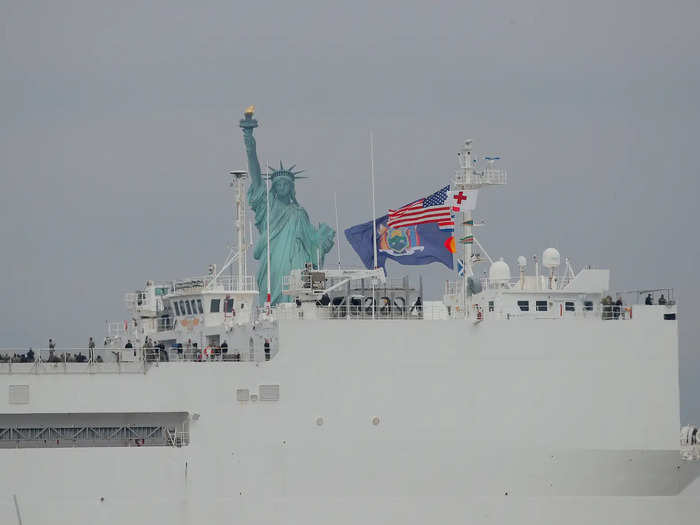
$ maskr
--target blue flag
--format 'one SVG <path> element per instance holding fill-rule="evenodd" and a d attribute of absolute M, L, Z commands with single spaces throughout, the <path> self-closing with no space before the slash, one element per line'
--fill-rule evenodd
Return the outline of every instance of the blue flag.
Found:
<path fill-rule="evenodd" d="M 377 236 L 377 266 L 384 268 L 387 258 L 405 265 L 422 265 L 434 262 L 440 262 L 449 268 L 453 268 L 453 252 L 455 244 L 452 230 L 442 229 L 437 222 L 429 222 L 393 228 L 388 226 L 389 214 L 375 220 Z M 374 264 L 374 249 L 372 220 L 346 229 L 345 234 L 348 241 L 359 256 L 366 268 L 371 269 Z"/>

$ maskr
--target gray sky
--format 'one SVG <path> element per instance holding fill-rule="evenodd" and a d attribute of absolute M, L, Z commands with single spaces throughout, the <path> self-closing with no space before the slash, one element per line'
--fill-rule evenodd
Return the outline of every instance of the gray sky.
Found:
<path fill-rule="evenodd" d="M 334 224 L 333 191 L 338 193 L 342 229 L 370 218 L 368 131 L 375 130 L 378 211 L 430 193 L 450 180 L 461 141 L 473 137 L 478 154 L 500 153 L 510 178 L 508 187 L 481 192 L 477 216 L 488 221 L 478 234 L 492 256 L 503 256 L 512 266 L 518 255 L 532 255 L 551 245 L 580 265 L 611 267 L 614 288 L 674 287 L 680 301 L 682 421 L 700 423 L 700 358 L 697 351 L 700 286 L 696 203 L 700 190 L 694 140 L 700 135 L 698 1 L 538 2 L 304 2 L 16 2 L 0 1 L 0 181 L 0 238 L 4 252 L 0 260 L 0 346 L 45 344 L 48 337 L 57 337 L 59 345 L 84 344 L 89 335 L 102 336 L 105 321 L 126 318 L 121 293 L 141 287 L 146 279 L 168 279 L 205 273 L 208 263 L 221 263 L 232 238 L 232 195 L 226 184 L 227 170 L 246 166 L 238 122 L 243 108 L 254 102 L 261 125 L 256 133 L 262 160 L 297 163 L 312 179 L 298 182 L 297 195 L 314 220 Z M 422 268 L 430 295 L 436 298 L 450 273 L 435 265 Z M 356 266 L 360 261 L 343 241 L 343 263 Z M 416 272 L 390 265 L 393 276 Z"/>

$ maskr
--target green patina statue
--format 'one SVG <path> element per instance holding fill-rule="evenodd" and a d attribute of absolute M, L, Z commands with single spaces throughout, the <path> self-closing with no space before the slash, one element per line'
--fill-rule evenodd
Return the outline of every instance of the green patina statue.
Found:
<path fill-rule="evenodd" d="M 279 169 L 270 168 L 270 172 L 266 176 L 261 172 L 253 131 L 258 122 L 253 118 L 254 106 L 245 109 L 244 118 L 239 122 L 243 132 L 251 184 L 247 194 L 249 204 L 255 214 L 255 224 L 260 235 L 255 246 L 253 254 L 254 258 L 260 262 L 257 274 L 257 281 L 261 304 L 266 301 L 267 281 L 267 202 L 265 177 L 270 179 L 269 199 L 270 255 L 270 291 L 272 304 L 288 301 L 289 297 L 282 294 L 283 286 L 283 277 L 289 274 L 292 269 L 303 269 L 307 263 L 322 267 L 325 255 L 332 249 L 336 232 L 326 224 L 321 223 L 317 229 L 313 226 L 305 209 L 300 206 L 296 199 L 295 185 L 299 172 L 293 171 L 294 167 L 284 168 L 281 162 Z"/>

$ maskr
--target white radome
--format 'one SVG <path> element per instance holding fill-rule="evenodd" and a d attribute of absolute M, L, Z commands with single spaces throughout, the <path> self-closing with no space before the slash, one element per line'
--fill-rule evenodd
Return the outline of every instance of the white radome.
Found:
<path fill-rule="evenodd" d="M 544 250 L 542 257 L 542 263 L 544 267 L 549 268 L 555 268 L 560 266 L 561 259 L 560 254 L 558 250 L 554 248 L 548 248 Z"/>
<path fill-rule="evenodd" d="M 511 277 L 510 269 L 507 263 L 501 257 L 499 260 L 492 263 L 489 269 L 489 280 L 494 283 L 499 284 L 507 283 L 510 281 Z"/>

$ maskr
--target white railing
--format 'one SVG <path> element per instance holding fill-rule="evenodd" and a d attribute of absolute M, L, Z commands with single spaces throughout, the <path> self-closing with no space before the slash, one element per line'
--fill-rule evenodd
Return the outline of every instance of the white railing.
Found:
<path fill-rule="evenodd" d="M 429 301 L 423 305 L 403 308 L 377 305 L 376 310 L 370 306 L 360 306 L 352 305 L 348 308 L 343 305 L 314 306 L 311 310 L 289 304 L 272 307 L 272 319 L 281 320 L 404 320 L 434 320 L 465 319 L 464 310 L 458 306 L 449 308 L 440 302 Z M 471 306 L 472 310 L 468 318 L 482 320 L 549 320 L 563 319 L 632 320 L 632 307 L 628 305 L 609 305 L 595 304 L 583 306 L 577 304 L 574 310 L 567 310 L 564 303 L 539 308 L 532 302 L 528 311 L 516 310 L 509 312 L 491 310 L 487 303 L 474 302 Z"/>
<path fill-rule="evenodd" d="M 230 348 L 224 353 L 222 349 L 218 348 L 205 347 L 204 349 L 198 348 L 185 349 L 169 348 L 167 360 L 164 357 L 163 353 L 155 349 L 148 349 L 144 350 L 143 358 L 147 363 L 164 362 L 231 362 L 235 363 L 240 362 L 256 362 L 256 353 L 260 349 L 255 349 L 252 354 L 249 349 L 238 349 Z"/>
<path fill-rule="evenodd" d="M 136 349 L 94 348 L 80 348 L 72 347 L 51 349 L 43 348 L 34 350 L 15 348 L 0 349 L 0 374 L 22 374 L 100 373 L 145 373 L 144 362 L 141 351 Z"/>
<path fill-rule="evenodd" d="M 229 292 L 244 291 L 257 291 L 257 282 L 253 276 L 244 276 L 240 277 L 235 275 L 222 275 L 214 280 L 212 277 L 208 277 L 206 283 L 208 288 L 220 289 L 223 288 L 223 291 Z"/>
<path fill-rule="evenodd" d="M 470 176 L 466 174 L 464 169 L 461 168 L 456 171 L 455 181 L 457 184 L 474 185 L 503 185 L 507 183 L 507 174 L 505 170 L 494 168 L 488 168 L 479 172 L 473 171 Z"/>
<path fill-rule="evenodd" d="M 312 281 L 312 274 L 302 272 L 301 274 L 290 274 L 283 277 L 283 290 L 296 290 L 311 289 Z M 404 279 L 387 279 L 374 287 L 378 295 L 381 290 L 398 289 L 409 288 L 409 283 Z M 320 283 L 321 287 L 317 286 L 314 281 L 314 290 L 321 292 L 332 287 L 344 281 L 348 281 L 348 277 L 328 276 Z M 349 281 L 351 291 L 354 291 L 361 287 L 363 279 L 356 279 L 354 278 Z M 364 286 L 365 290 L 371 290 L 372 277 L 368 277 L 364 279 Z M 334 290 L 341 295 L 345 289 L 344 285 Z M 319 273 L 323 273 L 322 269 Z M 318 271 L 314 270 L 315 274 Z"/>
<path fill-rule="evenodd" d="M 0 374 L 60 374 L 145 373 L 150 365 L 165 362 L 224 362 L 233 363 L 269 360 L 276 355 L 276 348 L 271 347 L 266 354 L 261 348 L 249 349 L 223 349 L 216 347 L 181 349 L 180 353 L 177 348 L 173 347 L 166 350 L 155 348 L 82 348 L 30 349 L 12 348 L 0 349 Z"/>
<path fill-rule="evenodd" d="M 181 431 L 175 430 L 165 429 L 166 436 L 167 440 L 167 444 L 174 447 L 180 447 L 188 445 L 190 441 L 189 432 L 185 431 Z"/>
<path fill-rule="evenodd" d="M 190 294 L 192 290 L 213 289 L 219 291 L 231 292 L 242 291 L 257 291 L 257 283 L 255 277 L 248 275 L 240 277 L 236 275 L 221 275 L 215 279 L 213 275 L 191 277 L 190 278 L 158 283 L 160 288 L 168 288 L 168 295 L 178 292 L 186 291 Z M 128 304 L 136 305 L 138 301 L 138 292 L 126 294 Z"/>
<path fill-rule="evenodd" d="M 352 305 L 348 308 L 344 305 L 333 305 L 323 306 L 315 305 L 313 311 L 305 314 L 302 308 L 272 307 L 272 314 L 274 319 L 283 320 L 324 319 L 401 320 L 419 320 L 424 318 L 435 319 L 445 319 L 447 311 L 444 306 L 431 305 L 405 308 L 397 307 L 383 307 L 379 305 L 375 308 L 371 306 L 356 306 Z"/>

